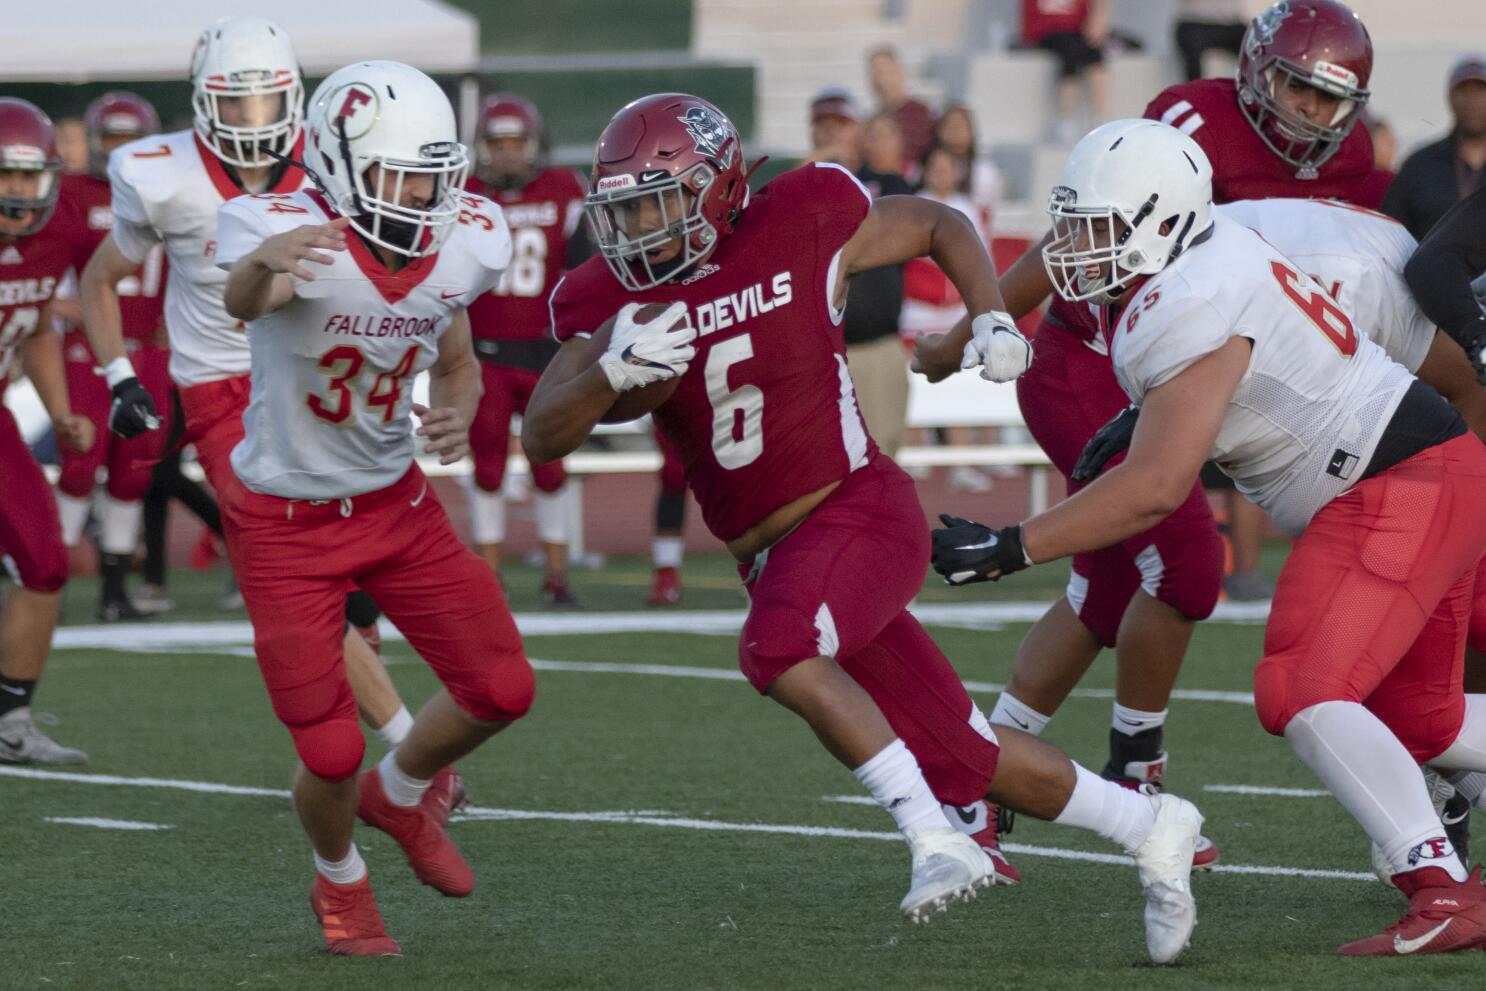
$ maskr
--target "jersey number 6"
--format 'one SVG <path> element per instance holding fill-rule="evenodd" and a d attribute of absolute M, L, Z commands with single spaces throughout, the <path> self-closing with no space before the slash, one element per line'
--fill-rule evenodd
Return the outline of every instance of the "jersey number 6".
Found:
<path fill-rule="evenodd" d="M 1344 311 L 1319 287 L 1306 285 L 1307 279 L 1281 261 L 1271 260 L 1271 270 L 1286 295 L 1330 341 L 1344 357 L 1352 357 L 1358 348 L 1358 339 L 1354 326 Z"/>

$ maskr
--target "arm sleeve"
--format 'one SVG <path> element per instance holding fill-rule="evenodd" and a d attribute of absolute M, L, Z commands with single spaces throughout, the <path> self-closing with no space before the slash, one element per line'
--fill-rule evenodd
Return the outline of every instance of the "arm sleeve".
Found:
<path fill-rule="evenodd" d="M 604 322 L 595 316 L 591 307 L 585 305 L 580 295 L 574 288 L 571 273 L 558 281 L 548 300 L 552 337 L 560 344 L 574 338 L 588 338 Z"/>
<path fill-rule="evenodd" d="M 1482 186 L 1450 210 L 1424 238 L 1405 267 L 1405 279 L 1424 313 L 1441 329 L 1463 345 L 1486 331 L 1486 317 L 1471 285 L 1472 281 L 1486 271 L 1486 186 Z"/>
<path fill-rule="evenodd" d="M 254 250 L 266 239 L 274 233 L 266 219 L 254 206 L 253 198 L 244 196 L 226 202 L 218 210 L 218 232 L 215 259 L 216 266 L 223 270 L 230 270 L 235 263 Z"/>
<path fill-rule="evenodd" d="M 493 230 L 479 232 L 480 248 L 479 256 L 482 266 L 482 282 L 474 288 L 477 297 L 494 289 L 510 266 L 513 255 L 513 242 L 503 210 L 498 205 L 490 204 L 495 224 Z"/>

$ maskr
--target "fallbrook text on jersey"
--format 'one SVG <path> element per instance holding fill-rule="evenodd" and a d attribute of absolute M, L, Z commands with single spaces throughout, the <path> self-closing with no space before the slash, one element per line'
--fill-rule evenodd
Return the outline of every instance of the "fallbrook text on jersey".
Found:
<path fill-rule="evenodd" d="M 332 314 L 322 328 L 322 333 L 346 336 L 377 337 L 418 337 L 437 334 L 441 319 L 434 317 L 404 317 L 364 315 Z"/>

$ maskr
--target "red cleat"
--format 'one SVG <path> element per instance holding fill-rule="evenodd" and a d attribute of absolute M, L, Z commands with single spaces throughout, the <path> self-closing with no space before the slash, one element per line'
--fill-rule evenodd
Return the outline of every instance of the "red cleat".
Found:
<path fill-rule="evenodd" d="M 657 607 L 667 607 L 680 605 L 682 592 L 678 569 L 671 567 L 661 567 L 655 569 L 652 587 L 645 601 L 646 606 Z"/>
<path fill-rule="evenodd" d="M 560 574 L 547 576 L 541 588 L 541 595 L 547 604 L 557 606 L 577 606 L 578 602 L 569 585 L 566 576 Z"/>
<path fill-rule="evenodd" d="M 317 873 L 310 894 L 311 906 L 322 928 L 327 951 L 334 955 L 367 956 L 401 956 L 400 946 L 387 935 L 369 882 L 369 876 L 349 885 L 337 884 Z"/>
<path fill-rule="evenodd" d="M 449 766 L 439 771 L 432 780 L 421 804 L 430 808 L 441 825 L 446 825 L 453 812 L 463 808 L 467 803 L 467 792 L 461 776 L 453 767 Z"/>
<path fill-rule="evenodd" d="M 1456 882 L 1442 868 L 1426 867 L 1393 875 L 1392 881 L 1409 899 L 1409 908 L 1403 918 L 1379 934 L 1342 946 L 1337 952 L 1344 956 L 1403 956 L 1462 951 L 1486 947 L 1486 887 L 1481 886 L 1481 867 L 1477 865 L 1465 882 Z"/>
<path fill-rule="evenodd" d="M 1000 837 L 1003 830 L 1010 832 L 1011 812 L 982 799 L 974 805 L 966 807 L 945 806 L 945 811 L 950 821 L 956 828 L 976 841 L 991 859 L 995 868 L 994 885 L 1014 886 L 1021 882 L 1020 870 L 1009 862 L 1000 845 Z"/>
<path fill-rule="evenodd" d="M 445 831 L 443 820 L 426 795 L 420 805 L 410 808 L 396 805 L 388 799 L 382 786 L 378 767 L 373 766 L 361 774 L 358 814 L 362 821 L 389 834 L 404 851 L 415 874 L 423 883 L 449 897 L 465 897 L 473 892 L 475 885 L 475 875 Z"/>

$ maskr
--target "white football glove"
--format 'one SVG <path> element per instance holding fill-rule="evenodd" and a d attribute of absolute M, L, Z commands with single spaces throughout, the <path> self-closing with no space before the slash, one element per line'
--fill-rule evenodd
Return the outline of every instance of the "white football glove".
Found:
<path fill-rule="evenodd" d="M 686 303 L 674 302 L 659 317 L 647 323 L 636 323 L 634 317 L 641 305 L 637 303 L 627 304 L 617 313 L 608 349 L 598 362 L 616 393 L 679 377 L 684 373 L 697 352 L 693 342 L 698 334 L 688 321 Z"/>
<path fill-rule="evenodd" d="M 971 325 L 972 339 L 964 347 L 961 369 L 981 368 L 980 376 L 987 381 L 1003 383 L 1015 380 L 1029 369 L 1033 360 L 1032 345 L 1017 329 L 1009 314 L 997 310 L 974 317 Z"/>

